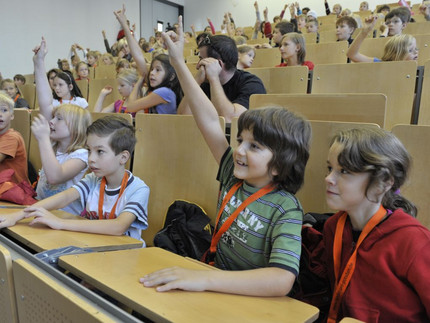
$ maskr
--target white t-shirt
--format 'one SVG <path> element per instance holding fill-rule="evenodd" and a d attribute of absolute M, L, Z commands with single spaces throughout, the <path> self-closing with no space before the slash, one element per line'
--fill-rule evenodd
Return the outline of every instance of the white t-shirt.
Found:
<path fill-rule="evenodd" d="M 73 97 L 72 100 L 62 100 L 61 102 L 58 100 L 54 99 L 53 102 L 53 107 L 56 107 L 62 104 L 72 104 L 77 105 L 85 109 L 88 107 L 88 103 L 85 98 L 79 97 Z"/>

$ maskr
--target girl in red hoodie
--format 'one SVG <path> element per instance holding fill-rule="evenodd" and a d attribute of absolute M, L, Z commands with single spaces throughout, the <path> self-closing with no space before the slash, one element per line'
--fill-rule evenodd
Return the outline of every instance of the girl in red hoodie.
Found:
<path fill-rule="evenodd" d="M 428 322 L 430 318 L 430 281 L 428 273 L 430 266 L 430 232 L 415 219 L 416 209 L 414 205 L 399 194 L 398 190 L 406 179 L 410 164 L 410 156 L 399 140 L 392 134 L 380 129 L 352 129 L 341 132 L 334 137 L 328 155 L 328 174 L 326 178 L 326 197 L 329 207 L 340 211 L 326 221 L 323 234 L 327 258 L 327 264 L 333 293 L 328 322 L 335 322 L 346 316 L 351 317 L 367 322 Z"/>

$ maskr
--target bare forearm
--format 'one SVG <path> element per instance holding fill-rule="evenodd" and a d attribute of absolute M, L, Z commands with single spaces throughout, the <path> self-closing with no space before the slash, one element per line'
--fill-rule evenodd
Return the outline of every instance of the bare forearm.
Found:
<path fill-rule="evenodd" d="M 40 109 L 40 111 L 44 117 L 49 121 L 52 117 L 52 106 L 53 100 L 52 91 L 49 84 L 46 74 L 45 63 L 43 60 L 37 60 L 34 64 L 35 79 L 36 85 L 36 92 Z"/>
<path fill-rule="evenodd" d="M 101 112 L 103 108 L 103 103 L 106 97 L 107 96 L 101 93 L 100 94 L 93 109 L 94 112 Z"/>
<path fill-rule="evenodd" d="M 255 296 L 265 296 L 269 297 L 278 296 L 286 296 L 292 288 L 295 277 L 292 273 L 283 269 L 272 267 L 258 269 L 241 271 L 213 271 L 208 275 L 207 286 L 206 290 L 235 294 Z"/>
<path fill-rule="evenodd" d="M 126 228 L 122 225 L 115 219 L 107 220 L 91 220 L 69 219 L 61 219 L 61 230 L 84 232 L 97 234 L 116 235 L 116 236 L 123 235 L 126 230 L 127 230 L 128 226 Z"/>

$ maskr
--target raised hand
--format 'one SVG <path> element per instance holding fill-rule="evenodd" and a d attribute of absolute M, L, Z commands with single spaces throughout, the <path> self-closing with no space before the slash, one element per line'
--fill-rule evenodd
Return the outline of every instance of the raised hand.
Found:
<path fill-rule="evenodd" d="M 42 140 L 43 139 L 49 140 L 50 134 L 50 127 L 48 122 L 45 117 L 41 114 L 38 115 L 33 121 L 31 127 L 32 132 L 38 141 Z"/>
<path fill-rule="evenodd" d="M 45 58 L 47 53 L 48 52 L 45 38 L 42 35 L 42 40 L 40 44 L 33 48 L 34 56 L 33 55 L 33 60 L 34 62 L 39 61 L 44 61 Z"/>

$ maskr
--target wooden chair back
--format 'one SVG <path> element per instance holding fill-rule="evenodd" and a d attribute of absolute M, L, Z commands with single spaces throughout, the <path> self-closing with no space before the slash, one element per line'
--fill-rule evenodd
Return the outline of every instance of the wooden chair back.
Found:
<path fill-rule="evenodd" d="M 42 166 L 38 142 L 33 134 L 30 129 L 30 139 L 28 151 L 28 161 L 30 161 L 37 173 L 42 167 Z M 39 110 L 32 110 L 30 116 L 30 123 L 35 117 L 39 115 Z"/>
<path fill-rule="evenodd" d="M 250 109 L 253 109 L 270 106 L 280 106 L 304 116 L 309 120 L 349 122 L 375 123 L 384 128 L 385 121 L 386 101 L 386 96 L 382 94 L 255 94 L 250 97 Z"/>
<path fill-rule="evenodd" d="M 30 111 L 26 109 L 15 109 L 14 112 L 14 118 L 11 122 L 11 128 L 12 128 L 20 133 L 23 137 L 26 149 L 27 155 L 27 157 L 29 153 L 30 139 L 31 134 L 30 123 Z"/>
<path fill-rule="evenodd" d="M 331 93 L 384 93 L 387 97 L 387 104 L 385 128 L 391 129 L 393 125 L 401 123 L 410 123 L 411 119 L 414 96 L 415 83 L 417 63 L 413 61 L 398 61 L 392 62 L 349 64 L 317 65 L 313 72 L 312 93 L 316 94 Z"/>
<path fill-rule="evenodd" d="M 12 270 L 12 258 L 10 252 L 4 247 L 0 244 L 0 310 L 1 316 L 3 322 L 11 322 L 15 323 L 18 322 L 17 311 L 15 297 L 15 293 Z"/>
<path fill-rule="evenodd" d="M 75 81 L 80 90 L 83 97 L 84 98 L 88 101 L 89 91 L 89 82 L 86 80 L 78 80 L 76 81 Z M 92 79 L 91 82 L 93 81 Z"/>
<path fill-rule="evenodd" d="M 82 299 L 72 292 L 34 266 L 22 259 L 18 259 L 13 262 L 13 270 L 19 320 L 20 323 L 45 322 L 62 322 L 60 321 L 97 323 L 104 322 L 114 322 L 114 320 L 101 312 L 93 305 Z"/>
<path fill-rule="evenodd" d="M 333 30 L 321 31 L 319 33 L 320 37 L 319 38 L 319 43 L 325 43 L 332 42 L 336 42 L 337 40 L 336 30 L 334 28 Z"/>
<path fill-rule="evenodd" d="M 427 22 L 422 22 L 408 23 L 403 31 L 403 33 L 408 34 L 415 35 L 413 36 L 420 34 L 429 34 L 430 32 L 430 23 L 426 21 Z"/>
<path fill-rule="evenodd" d="M 267 92 L 272 94 L 277 93 L 306 93 L 308 85 L 308 66 L 293 66 L 289 67 L 282 67 L 260 68 L 250 68 L 245 70 L 259 77 L 262 81 L 265 87 Z"/>
<path fill-rule="evenodd" d="M 415 204 L 418 210 L 418 215 L 417 217 L 423 225 L 430 229 L 430 215 L 428 211 L 430 207 L 430 201 L 428 194 L 430 187 L 430 175 L 427 170 L 430 163 L 430 153 L 428 149 L 426 149 L 430 135 L 430 126 L 406 125 L 395 125 L 392 130 L 393 134 L 397 136 L 404 145 L 412 157 L 412 165 L 408 180 L 407 181 L 400 190 L 402 195 Z"/>
<path fill-rule="evenodd" d="M 253 45 L 260 44 L 269 43 L 269 38 L 258 38 L 256 39 L 248 39 L 246 43 L 248 44 L 246 45 Z"/>
<path fill-rule="evenodd" d="M 92 112 L 101 90 L 107 85 L 112 86 L 113 90 L 111 94 L 107 96 L 104 101 L 103 106 L 107 106 L 117 100 L 123 99 L 122 98 L 117 89 L 118 88 L 118 84 L 116 79 L 94 79 L 89 82 L 88 101 L 88 105 L 89 103 L 88 109 Z"/>
<path fill-rule="evenodd" d="M 35 108 L 36 100 L 36 89 L 34 84 L 32 83 L 25 83 L 27 84 L 17 86 L 22 97 L 26 100 L 28 104 L 30 109 L 34 109 Z"/>
<path fill-rule="evenodd" d="M 305 39 L 305 43 L 308 44 L 316 44 L 317 33 L 307 33 L 306 31 L 301 34 L 303 35 Z"/>
<path fill-rule="evenodd" d="M 30 73 L 32 74 L 24 74 L 25 80 L 26 78 L 26 83 L 24 84 L 34 84 L 35 79 L 34 74 L 35 73 Z"/>
<path fill-rule="evenodd" d="M 418 124 L 421 125 L 430 125 L 430 60 L 429 60 L 425 63 L 424 68 L 424 76 L 422 86 L 421 98 L 418 119 Z"/>
<path fill-rule="evenodd" d="M 183 199 L 200 205 L 207 213 L 214 223 L 216 215 L 216 208 L 219 184 L 216 180 L 218 167 L 192 116 L 143 114 L 137 114 L 135 120 L 137 139 L 137 144 L 134 157 L 133 174 L 144 180 L 151 190 L 148 209 L 148 229 L 142 232 L 142 236 L 148 245 L 153 245 L 153 239 L 156 233 L 162 228 L 166 212 L 168 208 L 174 200 Z M 224 119 L 220 118 L 221 125 L 224 129 Z"/>
<path fill-rule="evenodd" d="M 306 45 L 306 60 L 311 61 L 316 65 L 319 64 L 328 64 L 347 63 L 347 58 L 346 53 L 348 49 L 348 44 L 346 40 L 341 42 L 334 42 L 326 43 L 310 44 Z"/>
<path fill-rule="evenodd" d="M 104 79 L 102 78 L 109 79 L 115 79 L 116 77 L 116 67 L 113 63 L 112 65 L 100 65 L 96 67 L 94 71 L 96 73 L 95 74 L 94 78 L 97 79 Z"/>
<path fill-rule="evenodd" d="M 265 48 L 263 49 L 256 49 L 256 53 L 254 61 L 252 66 L 253 68 L 266 67 L 275 67 L 275 66 L 280 64 L 281 62 L 281 54 L 279 48 Z"/>

